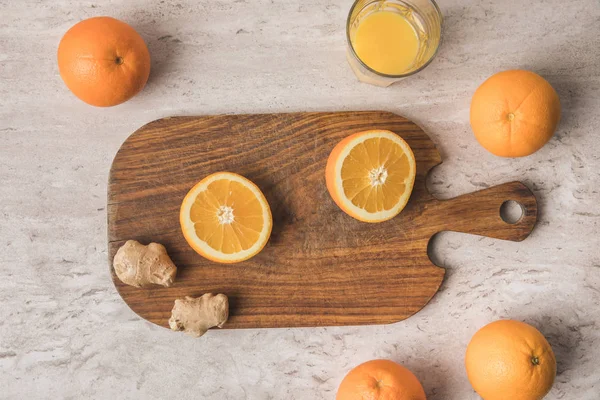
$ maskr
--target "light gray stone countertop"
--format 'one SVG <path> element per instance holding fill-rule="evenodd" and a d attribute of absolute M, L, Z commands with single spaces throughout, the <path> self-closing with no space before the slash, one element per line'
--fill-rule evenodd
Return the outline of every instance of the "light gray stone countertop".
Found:
<path fill-rule="evenodd" d="M 218 0 L 208 1 L 86 0 L 0 0 L 0 399 L 333 399 L 339 382 L 350 368 L 372 358 L 391 358 L 411 368 L 422 382 L 430 400 L 478 400 L 468 381 L 463 364 L 465 346 L 478 328 L 498 318 L 517 318 L 536 325 L 550 340 L 558 359 L 558 377 L 548 399 L 600 399 L 600 155 L 600 5 L 599 1 L 439 0 L 445 18 L 444 41 L 436 60 L 418 75 L 386 89 L 357 83 L 345 60 L 345 20 L 351 0 Z M 199 340 L 152 325 L 136 316 L 119 297 L 110 279 L 107 262 L 106 197 L 108 173 L 113 156 L 130 133 L 147 122 L 166 116 L 229 113 L 354 110 L 378 109 L 396 112 L 419 123 L 438 145 L 444 161 L 429 177 L 431 192 L 445 199 L 512 180 L 522 180 L 537 194 L 540 210 L 538 225 L 527 241 L 516 243 L 453 233 L 442 233 L 435 241 L 432 257 L 448 269 L 440 292 L 421 312 L 402 322 L 386 326 L 212 331 Z M 108 109 L 90 107 L 71 95 L 57 73 L 56 50 L 61 36 L 76 22 L 96 15 L 110 15 L 132 24 L 146 40 L 152 56 L 152 72 L 147 87 L 130 102 Z M 495 72 L 515 68 L 531 69 L 545 77 L 559 93 L 564 113 L 556 135 L 541 151 L 523 159 L 502 159 L 489 154 L 475 141 L 468 122 L 470 98 L 478 85 Z"/>

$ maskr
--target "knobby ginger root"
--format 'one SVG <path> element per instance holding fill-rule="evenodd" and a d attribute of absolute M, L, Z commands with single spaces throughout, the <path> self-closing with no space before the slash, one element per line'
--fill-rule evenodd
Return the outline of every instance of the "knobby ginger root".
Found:
<path fill-rule="evenodd" d="M 208 329 L 215 326 L 221 328 L 228 318 L 229 310 L 229 305 L 227 296 L 223 294 L 214 295 L 210 292 L 198 298 L 187 296 L 183 299 L 176 299 L 174 305 L 169 323 L 172 330 L 178 331 L 182 331 L 195 337 L 199 337 L 206 333 Z"/>
<path fill-rule="evenodd" d="M 113 261 L 113 266 L 116 274 L 120 280 L 126 284 L 137 287 L 147 287 L 153 285 L 161 285 L 167 287 L 171 286 L 174 281 L 177 271 L 176 267 L 169 257 L 164 246 L 157 243 L 151 243 L 145 246 L 134 240 L 128 240 L 117 252 Z"/>

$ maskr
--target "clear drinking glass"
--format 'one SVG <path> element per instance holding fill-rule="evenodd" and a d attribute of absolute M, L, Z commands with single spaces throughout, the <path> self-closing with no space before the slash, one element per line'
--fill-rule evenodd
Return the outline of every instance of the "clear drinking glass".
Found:
<path fill-rule="evenodd" d="M 359 80 L 363 82 L 385 87 L 416 73 L 425 68 L 435 57 L 441 41 L 442 15 L 435 1 L 431 0 L 356 0 L 349 13 L 347 21 L 347 57 L 351 67 Z M 416 58 L 411 66 L 400 75 L 390 75 L 378 72 L 366 65 L 358 56 L 353 46 L 354 37 L 362 19 L 371 14 L 379 11 L 389 11 L 401 14 L 412 26 L 417 34 L 419 46 Z"/>

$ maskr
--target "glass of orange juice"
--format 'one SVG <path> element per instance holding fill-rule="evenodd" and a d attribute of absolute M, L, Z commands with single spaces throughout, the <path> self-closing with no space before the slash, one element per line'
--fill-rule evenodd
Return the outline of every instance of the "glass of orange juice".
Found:
<path fill-rule="evenodd" d="M 360 81 L 380 86 L 388 86 L 425 68 L 433 59 L 437 52 L 441 40 L 442 16 L 437 4 L 432 0 L 356 0 L 349 13 L 347 23 L 347 58 L 354 72 Z"/>

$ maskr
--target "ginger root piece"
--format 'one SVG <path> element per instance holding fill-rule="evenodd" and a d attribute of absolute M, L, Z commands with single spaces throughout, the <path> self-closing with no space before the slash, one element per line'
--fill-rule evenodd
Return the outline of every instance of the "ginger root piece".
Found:
<path fill-rule="evenodd" d="M 183 331 L 188 334 L 195 337 L 199 337 L 206 333 L 208 329 L 215 326 L 221 328 L 228 318 L 229 312 L 229 305 L 227 296 L 223 294 L 217 294 L 207 293 L 198 298 L 187 296 L 183 299 L 176 299 L 174 305 L 169 323 L 170 328 L 175 331 Z"/>
<path fill-rule="evenodd" d="M 167 287 L 171 286 L 176 276 L 177 268 L 169 257 L 164 246 L 157 243 L 151 243 L 145 246 L 134 240 L 128 240 L 117 252 L 113 261 L 113 266 L 116 274 L 121 281 L 126 284 L 137 287 L 148 287 L 154 285 L 161 285 Z"/>

